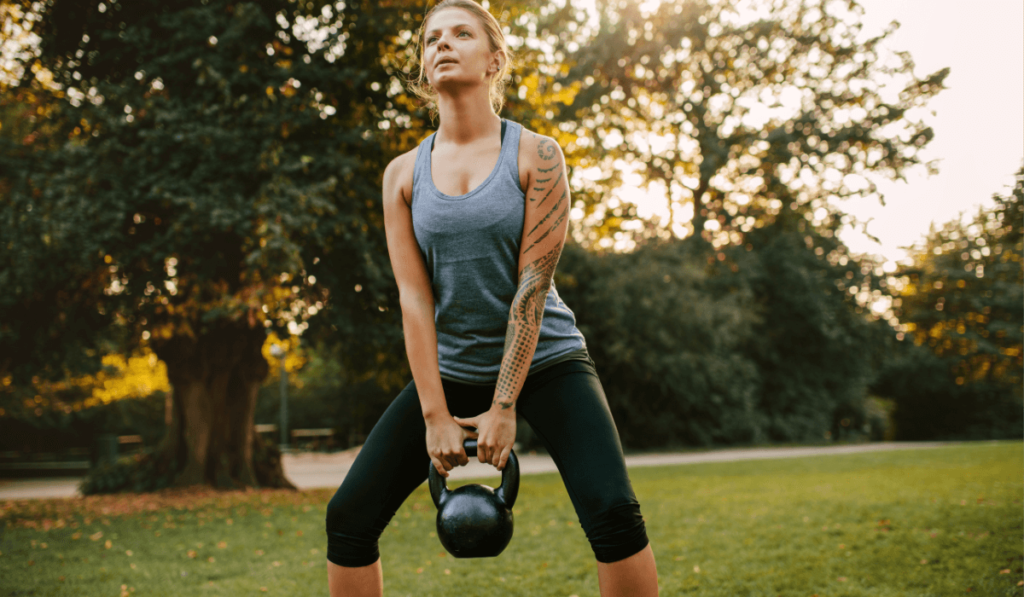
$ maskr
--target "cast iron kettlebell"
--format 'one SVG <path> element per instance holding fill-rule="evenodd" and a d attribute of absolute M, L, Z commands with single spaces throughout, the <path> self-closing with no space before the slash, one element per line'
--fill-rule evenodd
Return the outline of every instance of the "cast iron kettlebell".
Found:
<path fill-rule="evenodd" d="M 502 472 L 502 481 L 497 491 L 486 485 L 468 484 L 449 491 L 444 477 L 439 474 L 431 462 L 429 472 L 429 485 L 432 498 L 438 510 L 436 522 L 438 537 L 447 551 L 458 558 L 495 557 L 505 549 L 513 536 L 513 517 L 512 508 L 517 496 L 519 485 L 519 467 L 514 451 L 510 451 L 505 467 Z M 463 444 L 468 457 L 477 457 L 477 439 L 466 439 Z"/>

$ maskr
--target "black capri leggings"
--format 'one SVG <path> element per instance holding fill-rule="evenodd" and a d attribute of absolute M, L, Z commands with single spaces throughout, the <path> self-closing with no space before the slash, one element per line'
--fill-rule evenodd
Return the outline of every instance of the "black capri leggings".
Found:
<path fill-rule="evenodd" d="M 625 466 L 620 440 L 601 384 L 592 361 L 572 360 L 556 364 L 528 376 L 517 402 L 517 410 L 530 425 L 552 457 L 562 477 L 582 527 L 599 562 L 608 563 L 622 560 L 643 550 L 648 543 L 645 525 Z M 374 427 L 345 478 L 328 505 L 326 515 L 327 559 L 340 566 L 361 567 L 375 563 L 379 557 L 378 539 L 406 498 L 427 479 L 430 461 L 425 444 L 426 429 L 416 388 L 412 381 L 397 396 Z M 495 388 L 441 380 L 450 414 L 470 418 L 489 410 Z"/>

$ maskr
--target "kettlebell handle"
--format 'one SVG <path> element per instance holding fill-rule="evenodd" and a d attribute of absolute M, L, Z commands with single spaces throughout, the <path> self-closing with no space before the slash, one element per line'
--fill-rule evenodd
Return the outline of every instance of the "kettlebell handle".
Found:
<path fill-rule="evenodd" d="M 502 481 L 500 486 L 495 490 L 495 494 L 508 510 L 512 508 L 517 498 L 519 487 L 519 465 L 514 450 L 510 450 L 505 467 L 502 471 Z M 440 509 L 443 504 L 447 499 L 449 492 L 446 482 L 446 478 L 439 474 L 434 464 L 430 461 L 428 477 L 430 492 L 435 506 Z M 477 457 L 478 439 L 465 439 L 464 448 L 468 457 Z"/>

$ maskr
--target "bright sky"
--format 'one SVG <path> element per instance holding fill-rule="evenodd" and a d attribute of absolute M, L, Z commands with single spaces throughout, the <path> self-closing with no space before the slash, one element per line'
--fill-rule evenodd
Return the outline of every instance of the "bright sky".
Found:
<path fill-rule="evenodd" d="M 954 219 L 970 220 L 980 205 L 992 207 L 992 194 L 1006 195 L 1013 186 L 1013 175 L 1024 160 L 1024 4 L 1019 0 L 981 0 L 974 2 L 943 0 L 860 0 L 865 9 L 864 28 L 880 32 L 892 20 L 900 21 L 900 29 L 890 37 L 889 48 L 909 51 L 915 62 L 915 74 L 922 76 L 948 66 L 951 70 L 944 89 L 928 105 L 937 112 L 930 120 L 936 136 L 923 154 L 929 159 L 939 159 L 939 173 L 930 177 L 922 169 L 906 173 L 907 183 L 877 181 L 887 203 L 884 208 L 878 200 L 849 200 L 838 207 L 864 221 L 874 218 L 866 228 L 881 241 L 881 245 L 848 228 L 839 236 L 854 253 L 872 253 L 896 262 L 906 258 L 906 252 L 898 247 L 921 243 L 933 220 L 937 226 Z"/>

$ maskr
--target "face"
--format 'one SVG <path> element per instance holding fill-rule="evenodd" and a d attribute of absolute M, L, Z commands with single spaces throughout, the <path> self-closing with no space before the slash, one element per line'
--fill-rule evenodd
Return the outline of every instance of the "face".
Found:
<path fill-rule="evenodd" d="M 461 8 L 447 8 L 434 13 L 426 23 L 423 44 L 423 58 L 424 76 L 436 90 L 453 83 L 487 83 L 500 67 L 500 52 L 491 52 L 487 35 L 476 16 Z"/>

